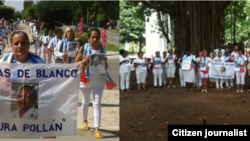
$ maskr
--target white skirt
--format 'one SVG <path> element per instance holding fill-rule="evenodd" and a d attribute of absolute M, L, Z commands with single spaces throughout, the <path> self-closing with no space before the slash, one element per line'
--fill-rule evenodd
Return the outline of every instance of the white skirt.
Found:
<path fill-rule="evenodd" d="M 194 69 L 190 69 L 192 70 L 187 70 L 183 71 L 184 73 L 184 82 L 193 83 L 195 79 L 195 75 L 193 74 L 195 74 Z"/>

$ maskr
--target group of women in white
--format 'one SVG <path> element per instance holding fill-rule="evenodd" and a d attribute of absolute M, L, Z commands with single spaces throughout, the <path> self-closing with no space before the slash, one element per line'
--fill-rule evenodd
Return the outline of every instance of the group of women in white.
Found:
<path fill-rule="evenodd" d="M 80 71 L 88 73 L 89 69 L 89 65 L 90 58 L 92 54 L 97 54 L 101 53 L 105 55 L 104 59 L 105 65 L 105 69 L 108 69 L 107 59 L 105 50 L 100 42 L 101 36 L 99 29 L 93 28 L 88 31 L 88 43 L 83 44 L 80 40 L 75 41 L 75 36 L 74 32 L 72 28 L 67 28 L 64 32 L 64 36 L 62 36 L 62 29 L 58 28 L 55 31 L 55 37 L 50 29 L 47 36 L 43 36 L 39 27 L 37 24 L 33 24 L 36 28 L 31 27 L 27 24 L 31 35 L 35 41 L 31 43 L 29 40 L 28 36 L 25 32 L 19 31 L 13 33 L 11 43 L 13 53 L 3 58 L 2 62 L 6 62 L 10 56 L 16 61 L 6 63 L 31 63 L 31 57 L 40 60 L 33 63 L 51 63 L 49 59 L 44 57 L 44 53 L 51 53 L 51 56 L 47 55 L 47 57 L 56 56 L 55 63 L 65 63 L 69 64 L 72 63 L 79 64 Z M 105 137 L 99 132 L 99 130 L 101 119 L 101 101 L 105 83 L 105 74 L 93 74 L 86 76 L 89 82 L 87 83 L 80 82 L 79 86 L 82 93 L 82 111 L 83 117 L 82 130 L 89 130 L 88 121 L 88 110 L 90 99 L 91 93 L 92 91 L 92 96 L 94 116 L 94 120 L 95 138 L 101 138 Z M 77 43 L 77 48 L 75 54 L 67 54 L 68 43 Z M 25 50 L 26 54 L 21 54 L 21 58 L 28 58 L 24 60 L 19 60 L 19 54 L 15 53 L 16 46 L 20 46 L 19 49 L 21 50 Z M 35 44 L 35 50 L 35 54 L 29 51 L 31 44 Z M 44 51 L 40 52 L 39 53 L 39 49 Z M 41 47 L 37 46 L 36 45 L 41 45 Z M 16 38 L 21 40 L 15 40 Z M 42 36 L 42 41 L 40 40 Z M 13 43 L 15 41 L 18 43 Z"/>
<path fill-rule="evenodd" d="M 0 21 L 0 56 L 2 57 L 4 50 L 6 46 L 6 45 L 10 46 L 11 38 L 11 34 L 12 36 L 13 30 L 16 28 L 12 28 L 15 26 L 13 26 L 13 22 L 10 20 L 8 21 Z"/>
<path fill-rule="evenodd" d="M 128 52 L 124 50 L 120 50 L 120 86 L 121 92 L 125 91 L 125 90 L 129 91 L 130 85 L 130 80 L 131 66 L 135 66 L 134 67 L 136 73 L 137 85 L 139 91 L 141 88 L 146 89 L 146 81 L 147 73 L 150 72 L 148 67 L 151 65 L 154 78 L 154 88 L 159 87 L 161 88 L 168 85 L 168 88 L 172 87 L 175 88 L 175 82 L 174 82 L 176 70 L 176 65 L 179 64 L 179 70 L 178 70 L 180 81 L 180 86 L 185 87 L 185 91 L 193 91 L 193 87 L 202 88 L 201 92 L 208 92 L 208 82 L 215 83 L 216 89 L 223 89 L 224 82 L 227 89 L 234 87 L 234 79 L 225 79 L 213 78 L 209 77 L 209 67 L 212 62 L 234 62 L 236 66 L 240 66 L 241 69 L 237 70 L 235 68 L 234 73 L 236 78 L 237 92 L 242 92 L 245 84 L 245 75 L 248 71 L 246 66 L 250 60 L 250 56 L 248 59 L 243 53 L 242 50 L 238 50 L 238 46 L 236 44 L 232 53 L 230 55 L 228 51 L 222 50 L 214 50 L 209 56 L 206 50 L 204 50 L 194 55 L 187 49 L 185 53 L 182 52 L 177 62 L 177 56 L 173 53 L 173 49 L 168 52 L 163 52 L 163 56 L 161 56 L 159 51 L 156 52 L 154 58 L 153 55 L 150 61 L 146 58 L 143 57 L 143 53 L 141 52 L 138 53 L 138 57 L 132 62 L 128 56 Z M 190 60 L 191 64 L 190 68 L 183 70 L 182 65 L 183 60 Z M 250 75 L 250 71 L 248 74 Z"/>

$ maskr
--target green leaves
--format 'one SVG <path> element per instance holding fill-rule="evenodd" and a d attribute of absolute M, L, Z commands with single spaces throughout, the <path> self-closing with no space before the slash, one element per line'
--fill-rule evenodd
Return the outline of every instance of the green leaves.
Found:
<path fill-rule="evenodd" d="M 145 19 L 142 8 L 139 4 L 138 6 L 138 2 L 132 2 L 124 1 L 120 1 L 120 29 L 121 29 L 119 33 L 120 33 L 120 42 L 122 43 L 136 41 L 134 42 L 140 41 L 141 43 L 144 39 L 145 40 L 142 36 L 145 32 Z M 143 14 L 138 14 L 138 13 L 142 13 Z M 136 36 L 133 36 L 134 35 Z"/>

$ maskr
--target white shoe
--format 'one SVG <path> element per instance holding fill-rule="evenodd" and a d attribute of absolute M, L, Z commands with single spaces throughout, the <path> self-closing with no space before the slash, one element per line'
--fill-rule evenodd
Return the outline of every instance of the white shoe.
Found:
<path fill-rule="evenodd" d="M 216 87 L 216 89 L 219 89 L 219 87 Z"/>
<path fill-rule="evenodd" d="M 241 91 L 239 90 L 236 91 L 237 93 Z"/>
<path fill-rule="evenodd" d="M 202 93 L 206 90 L 202 89 Z"/>
<path fill-rule="evenodd" d="M 221 88 L 222 89 L 223 89 L 222 85 Z"/>
<path fill-rule="evenodd" d="M 239 91 L 242 93 L 243 93 L 243 90 Z"/>
<path fill-rule="evenodd" d="M 173 85 L 171 86 L 174 88 L 177 86 Z"/>
<path fill-rule="evenodd" d="M 206 94 L 207 92 L 207 90 L 205 89 Z"/>

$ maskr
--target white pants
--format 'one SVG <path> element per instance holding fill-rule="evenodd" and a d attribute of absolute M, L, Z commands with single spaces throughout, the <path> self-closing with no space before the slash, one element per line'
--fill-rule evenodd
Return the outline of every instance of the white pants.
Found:
<path fill-rule="evenodd" d="M 46 61 L 46 57 L 45 50 L 46 52 L 46 47 L 42 46 L 41 49 L 41 56 L 40 56 L 44 61 L 45 63 Z"/>
<path fill-rule="evenodd" d="M 11 35 L 9 35 L 7 36 L 8 40 L 8 44 L 11 45 Z"/>
<path fill-rule="evenodd" d="M 236 71 L 236 84 L 245 84 L 245 75 L 246 71 L 245 71 L 242 73 L 241 73 L 238 71 Z"/>
<path fill-rule="evenodd" d="M 51 52 L 48 54 L 46 54 L 46 64 L 51 64 L 52 57 L 52 53 Z"/>
<path fill-rule="evenodd" d="M 163 69 L 161 68 L 157 69 L 153 69 L 154 79 L 154 86 L 157 86 L 157 79 L 159 79 L 159 86 L 162 86 L 162 77 Z"/>
<path fill-rule="evenodd" d="M 104 87 L 102 85 L 101 87 L 85 88 L 81 88 L 82 94 L 83 94 L 82 101 L 82 107 L 83 120 L 87 120 L 88 115 L 88 111 L 90 99 L 91 91 L 92 89 L 92 100 L 94 115 L 94 127 L 100 127 L 101 113 L 101 100 L 103 92 Z"/>
<path fill-rule="evenodd" d="M 163 70 L 162 76 L 162 80 L 165 87 L 167 84 L 167 77 L 166 79 L 167 75 L 167 69 L 166 68 L 162 68 Z"/>
<path fill-rule="evenodd" d="M 195 79 L 196 79 L 194 83 L 195 83 L 195 86 L 200 87 L 201 87 L 201 80 L 200 73 L 199 72 L 195 72 Z"/>
<path fill-rule="evenodd" d="M 147 71 L 141 72 L 143 71 L 136 71 L 137 84 L 146 83 Z"/>
<path fill-rule="evenodd" d="M 180 67 L 179 72 L 180 82 L 181 86 L 185 86 L 184 77 L 184 73 Z"/>
<path fill-rule="evenodd" d="M 35 50 L 35 54 L 37 54 L 38 48 L 39 50 L 40 45 L 39 41 L 36 41 L 34 45 Z"/>
<path fill-rule="evenodd" d="M 129 89 L 130 83 L 130 73 L 132 72 L 125 72 L 120 70 L 120 86 L 121 90 L 128 89 Z"/>
<path fill-rule="evenodd" d="M 216 87 L 220 87 L 218 86 L 223 87 L 223 85 L 224 79 L 218 79 L 217 77 L 216 82 Z M 220 80 L 220 85 L 219 83 Z"/>
<path fill-rule="evenodd" d="M 170 78 L 174 78 L 175 76 L 175 72 L 176 68 L 174 67 L 169 67 L 167 70 L 167 77 Z"/>

